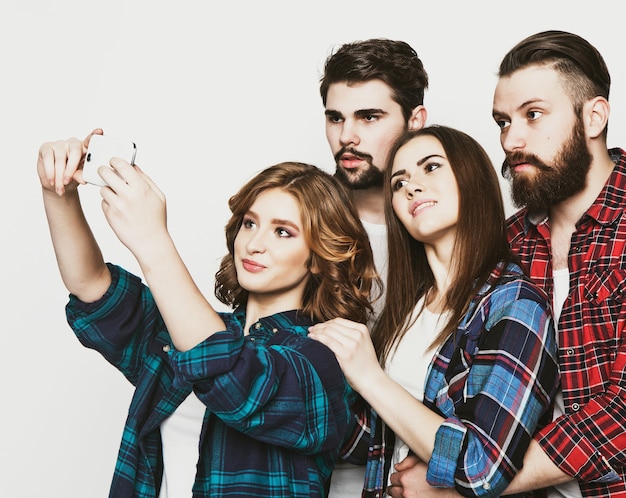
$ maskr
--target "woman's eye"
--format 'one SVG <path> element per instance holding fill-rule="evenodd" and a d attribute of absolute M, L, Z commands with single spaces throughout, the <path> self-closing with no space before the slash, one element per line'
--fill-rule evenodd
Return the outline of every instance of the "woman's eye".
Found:
<path fill-rule="evenodd" d="M 280 227 L 276 229 L 276 233 L 277 233 L 279 237 L 284 238 L 292 237 L 292 233 L 288 230 L 284 228 Z"/>
<path fill-rule="evenodd" d="M 243 220 L 242 226 L 246 228 L 250 228 L 254 227 L 255 224 L 253 220 L 248 218 L 247 218 Z"/>
<path fill-rule="evenodd" d="M 408 182 L 408 180 L 404 179 L 399 179 L 392 183 L 392 189 L 394 192 L 399 190 L 405 186 Z"/>
<path fill-rule="evenodd" d="M 432 162 L 434 163 L 427 163 L 425 167 L 426 172 L 431 172 L 441 167 L 441 164 Z"/>

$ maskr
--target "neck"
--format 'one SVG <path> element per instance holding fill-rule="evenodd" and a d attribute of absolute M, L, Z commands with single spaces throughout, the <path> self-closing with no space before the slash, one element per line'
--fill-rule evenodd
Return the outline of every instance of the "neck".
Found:
<path fill-rule="evenodd" d="M 452 265 L 452 245 L 446 244 L 429 245 L 425 243 L 425 251 L 429 266 L 433 274 L 435 281 L 435 288 L 429 294 L 426 304 L 429 310 L 433 312 L 443 312 L 443 298 L 447 293 L 451 281 Z"/>
<path fill-rule="evenodd" d="M 582 191 L 575 195 L 550 208 L 549 215 L 551 226 L 567 226 L 574 227 L 583 214 L 587 211 L 597 198 L 608 180 L 614 168 L 614 164 L 610 157 L 605 147 L 600 153 L 593 153 L 594 159 L 591 164 L 586 179 L 586 186 Z"/>
<path fill-rule="evenodd" d="M 354 201 L 361 219 L 374 224 L 385 224 L 384 205 L 384 193 L 382 187 L 372 187 L 372 188 L 361 190 L 353 190 Z"/>
<path fill-rule="evenodd" d="M 273 315 L 277 313 L 298 309 L 302 307 L 301 301 L 287 300 L 282 297 L 270 296 L 265 295 L 261 296 L 254 294 L 250 294 L 247 301 L 246 308 L 246 321 L 243 334 L 247 335 L 249 328 L 261 318 Z"/>

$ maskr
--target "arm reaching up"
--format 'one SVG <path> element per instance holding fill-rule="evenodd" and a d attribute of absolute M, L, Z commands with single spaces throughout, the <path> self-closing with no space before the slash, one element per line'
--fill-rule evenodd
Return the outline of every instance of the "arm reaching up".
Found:
<path fill-rule="evenodd" d="M 84 183 L 82 179 L 82 166 L 90 138 L 94 134 L 102 134 L 102 130 L 96 129 L 83 140 L 72 138 L 68 140 L 44 143 L 39 149 L 37 169 L 41 184 L 45 211 L 58 266 L 64 283 L 69 292 L 86 302 L 92 302 L 99 299 L 106 291 L 112 279 L 103 259 L 100 249 L 84 216 L 77 189 L 78 185 Z"/>

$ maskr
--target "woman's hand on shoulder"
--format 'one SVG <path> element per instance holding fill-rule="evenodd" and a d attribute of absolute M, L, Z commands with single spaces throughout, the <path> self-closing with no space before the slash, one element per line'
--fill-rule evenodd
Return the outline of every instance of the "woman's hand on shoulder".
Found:
<path fill-rule="evenodd" d="M 353 388 L 360 392 L 360 387 L 366 385 L 370 376 L 382 371 L 379 364 L 371 339 L 369 330 L 366 325 L 343 318 L 337 318 L 314 325 L 309 330 L 309 337 L 324 344 L 333 351 L 348 381 Z"/>

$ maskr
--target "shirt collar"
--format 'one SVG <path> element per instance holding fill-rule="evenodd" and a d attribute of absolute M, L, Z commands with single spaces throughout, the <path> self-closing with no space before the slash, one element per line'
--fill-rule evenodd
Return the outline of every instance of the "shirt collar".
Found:
<path fill-rule="evenodd" d="M 307 329 L 314 324 L 313 320 L 309 317 L 305 315 L 299 310 L 288 310 L 258 319 L 256 323 L 260 323 L 263 328 L 269 330 L 277 329 L 281 330 L 287 327 L 302 327 Z M 246 321 L 246 316 L 245 305 L 238 308 L 231 314 L 232 320 L 236 321 L 242 331 Z"/>

